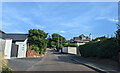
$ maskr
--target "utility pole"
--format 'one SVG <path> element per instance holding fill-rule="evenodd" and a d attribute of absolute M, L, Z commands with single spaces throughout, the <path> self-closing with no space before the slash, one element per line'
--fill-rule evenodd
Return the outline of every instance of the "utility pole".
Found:
<path fill-rule="evenodd" d="M 62 46 L 62 36 L 61 38 L 61 48 Z"/>
<path fill-rule="evenodd" d="M 109 34 L 107 34 L 107 38 L 109 38 Z"/>
<path fill-rule="evenodd" d="M 59 46 L 59 34 L 58 36 L 58 48 Z"/>

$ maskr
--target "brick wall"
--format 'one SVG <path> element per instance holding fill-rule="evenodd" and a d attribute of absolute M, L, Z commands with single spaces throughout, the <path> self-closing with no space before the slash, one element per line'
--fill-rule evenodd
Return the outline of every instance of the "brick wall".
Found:
<path fill-rule="evenodd" d="M 40 57 L 40 54 L 36 52 L 33 50 L 27 50 L 26 58 L 27 57 Z"/>

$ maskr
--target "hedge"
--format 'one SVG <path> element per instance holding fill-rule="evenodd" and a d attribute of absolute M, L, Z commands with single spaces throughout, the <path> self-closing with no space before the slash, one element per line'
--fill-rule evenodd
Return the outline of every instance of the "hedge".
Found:
<path fill-rule="evenodd" d="M 112 38 L 108 39 L 106 39 L 102 41 L 96 41 L 90 42 L 84 45 L 82 45 L 78 47 L 81 54 L 81 56 L 86 57 L 91 57 L 106 58 L 110 58 L 116 60 L 118 60 L 118 52 L 120 49 L 120 47 L 117 43 L 116 39 Z"/>

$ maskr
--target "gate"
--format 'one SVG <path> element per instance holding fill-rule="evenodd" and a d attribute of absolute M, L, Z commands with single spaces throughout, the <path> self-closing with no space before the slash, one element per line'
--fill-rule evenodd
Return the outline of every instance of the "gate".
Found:
<path fill-rule="evenodd" d="M 11 57 L 17 57 L 18 53 L 18 45 L 14 44 L 12 44 L 11 53 Z"/>

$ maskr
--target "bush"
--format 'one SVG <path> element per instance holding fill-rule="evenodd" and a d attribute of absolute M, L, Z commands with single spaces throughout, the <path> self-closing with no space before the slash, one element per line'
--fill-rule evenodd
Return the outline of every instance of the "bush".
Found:
<path fill-rule="evenodd" d="M 119 45 L 117 43 L 115 39 L 111 38 L 112 39 L 107 39 L 102 41 L 96 42 L 90 42 L 84 45 L 79 46 L 79 50 L 80 50 L 82 56 L 85 57 L 92 57 L 105 58 L 110 58 L 116 60 L 117 60 L 118 56 Z"/>
<path fill-rule="evenodd" d="M 4 58 L 4 53 L 1 53 L 0 56 L 0 71 L 3 71 L 0 73 L 13 73 L 11 69 L 6 65 L 8 61 L 5 59 Z"/>
<path fill-rule="evenodd" d="M 44 54 L 46 50 L 47 46 L 46 48 L 47 44 L 47 38 L 46 40 L 48 33 L 46 33 L 42 30 L 38 29 L 30 29 L 29 32 L 28 38 L 28 42 L 30 45 L 31 46 L 32 44 L 32 49 L 41 54 Z M 30 48 L 31 48 L 31 47 L 30 46 Z"/>
<path fill-rule="evenodd" d="M 32 50 L 35 50 L 38 54 L 40 52 L 39 47 L 35 45 L 32 45 Z"/>
<path fill-rule="evenodd" d="M 2 68 L 2 72 L 0 73 L 13 73 L 11 69 L 6 65 L 3 65 Z"/>

